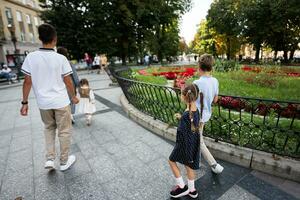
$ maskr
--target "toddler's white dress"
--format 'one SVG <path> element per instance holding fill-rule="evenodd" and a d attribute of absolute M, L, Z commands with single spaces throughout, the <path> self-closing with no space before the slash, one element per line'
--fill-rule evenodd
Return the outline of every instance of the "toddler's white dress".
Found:
<path fill-rule="evenodd" d="M 80 93 L 78 96 L 80 99 L 79 103 L 76 106 L 76 113 L 79 114 L 93 114 L 95 111 L 96 113 L 95 98 L 93 91 L 90 88 L 89 97 L 89 98 L 84 97 L 80 97 Z"/>

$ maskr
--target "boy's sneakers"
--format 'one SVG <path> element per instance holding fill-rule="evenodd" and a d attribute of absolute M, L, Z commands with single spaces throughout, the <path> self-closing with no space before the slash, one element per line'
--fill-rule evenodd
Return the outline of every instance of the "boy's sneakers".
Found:
<path fill-rule="evenodd" d="M 197 198 L 198 197 L 198 193 L 197 190 L 192 191 L 194 192 L 189 192 L 189 196 L 192 198 Z"/>
<path fill-rule="evenodd" d="M 51 170 L 55 169 L 54 165 L 54 161 L 52 160 L 47 160 L 45 164 L 45 169 Z"/>
<path fill-rule="evenodd" d="M 76 159 L 77 158 L 73 155 L 70 155 L 68 158 L 68 160 L 66 164 L 64 165 L 60 165 L 60 170 L 63 171 L 64 171 L 68 169 L 75 163 Z"/>
<path fill-rule="evenodd" d="M 186 185 L 185 184 L 184 188 L 180 188 L 177 184 L 176 187 L 170 192 L 170 196 L 174 198 L 178 198 L 189 194 L 188 186 Z"/>
<path fill-rule="evenodd" d="M 211 170 L 216 174 L 218 174 L 222 173 L 222 172 L 224 168 L 224 167 L 217 163 L 218 164 L 215 164 L 211 166 Z"/>

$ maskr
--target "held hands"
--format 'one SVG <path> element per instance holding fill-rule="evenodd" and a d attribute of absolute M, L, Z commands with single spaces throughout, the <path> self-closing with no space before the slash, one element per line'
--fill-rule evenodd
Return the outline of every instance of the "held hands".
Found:
<path fill-rule="evenodd" d="M 22 105 L 20 112 L 21 115 L 23 116 L 27 116 L 28 114 L 28 104 L 24 105 Z"/>
<path fill-rule="evenodd" d="M 180 120 L 182 116 L 180 113 L 175 113 L 174 116 L 177 120 Z"/>
<path fill-rule="evenodd" d="M 75 95 L 71 100 L 73 104 L 78 104 L 79 102 L 79 100 Z"/>

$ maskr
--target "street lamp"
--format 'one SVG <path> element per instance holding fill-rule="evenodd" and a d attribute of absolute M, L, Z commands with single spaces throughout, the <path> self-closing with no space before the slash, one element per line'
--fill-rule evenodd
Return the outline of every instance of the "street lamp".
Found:
<path fill-rule="evenodd" d="M 16 47 L 17 39 L 15 33 L 15 26 L 11 24 L 8 24 L 7 27 L 11 35 L 11 41 L 13 42 L 14 48 L 14 52 L 16 55 L 17 51 L 17 45 Z"/>

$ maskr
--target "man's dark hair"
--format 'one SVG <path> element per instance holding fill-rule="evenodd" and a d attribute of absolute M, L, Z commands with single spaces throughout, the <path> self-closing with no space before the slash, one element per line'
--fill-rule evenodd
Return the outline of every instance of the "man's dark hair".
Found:
<path fill-rule="evenodd" d="M 39 38 L 42 42 L 44 44 L 48 44 L 52 42 L 55 38 L 57 35 L 55 28 L 51 25 L 46 23 L 41 25 L 38 28 Z"/>

